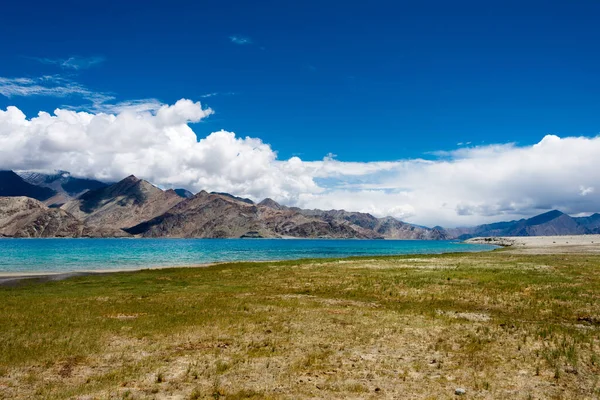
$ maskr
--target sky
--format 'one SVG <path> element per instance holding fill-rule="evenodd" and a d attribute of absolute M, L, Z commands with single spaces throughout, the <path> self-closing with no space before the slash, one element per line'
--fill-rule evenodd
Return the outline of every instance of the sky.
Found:
<path fill-rule="evenodd" d="M 133 173 L 160 186 L 225 191 L 259 200 L 267 196 L 288 205 L 363 211 L 425 225 L 461 226 L 527 217 L 555 208 L 578 216 L 600 211 L 600 137 L 600 27 L 600 3 L 596 1 L 447 2 L 357 1 L 213 1 L 43 2 L 27 5 L 7 1 L 0 15 L 0 53 L 0 169 L 68 170 L 79 176 L 115 181 Z"/>

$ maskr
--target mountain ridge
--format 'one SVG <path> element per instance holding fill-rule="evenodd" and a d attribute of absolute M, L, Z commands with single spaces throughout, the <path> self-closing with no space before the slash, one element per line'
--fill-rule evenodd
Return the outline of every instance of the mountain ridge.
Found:
<path fill-rule="evenodd" d="M 487 236 L 491 237 L 508 236 L 548 236 L 599 233 L 596 229 L 600 228 L 600 214 L 595 214 L 589 217 L 572 217 L 558 210 L 552 210 L 527 219 L 500 222 L 464 228 L 453 228 L 445 229 L 449 237 L 463 240 L 475 237 L 480 237 Z"/>
<path fill-rule="evenodd" d="M 8 171 L 4 170 L 0 172 L 0 196 L 6 196 L 10 197 L 23 196 L 29 197 L 41 201 L 47 200 L 57 194 L 55 191 L 49 188 L 42 187 L 35 185 L 29 183 L 13 171 Z"/>
<path fill-rule="evenodd" d="M 163 213 L 184 199 L 172 190 L 164 191 L 146 181 L 131 175 L 112 185 L 99 189 L 86 192 L 79 197 L 64 204 L 61 208 L 67 211 L 88 224 L 97 226 L 110 225 L 121 229 L 133 226 Z"/>
<path fill-rule="evenodd" d="M 56 208 L 49 208 L 41 202 L 32 198 L 19 196 L 21 197 L 0 197 L 0 237 L 25 237 L 29 238 L 50 237 L 122 237 L 130 236 L 121 230 L 108 227 L 93 227 L 89 226 L 66 211 Z"/>
<path fill-rule="evenodd" d="M 48 188 L 55 192 L 55 195 L 44 201 L 46 205 L 57 207 L 81 195 L 87 191 L 98 189 L 108 186 L 108 184 L 97 180 L 73 177 L 70 173 L 66 171 L 58 170 L 51 174 L 42 173 L 33 171 L 20 171 L 16 172 L 22 179 L 31 184 L 36 186 Z"/>
<path fill-rule="evenodd" d="M 41 198 L 42 202 L 53 207 L 60 206 L 61 213 L 51 213 L 29 204 L 31 216 L 37 213 L 55 224 L 68 223 L 68 235 L 106 235 L 108 231 L 117 236 L 164 237 L 192 237 L 215 238 L 223 237 L 246 238 L 271 237 L 322 238 L 410 239 L 424 240 L 466 239 L 478 236 L 526 236 L 600 233 L 600 212 L 586 217 L 572 217 L 555 209 L 530 218 L 459 228 L 425 227 L 404 222 L 392 217 L 379 218 L 367 213 L 338 210 L 301 209 L 280 204 L 268 197 L 259 202 L 227 193 L 200 191 L 196 195 L 184 189 L 160 189 L 149 182 L 131 175 L 113 184 L 72 177 L 67 171 L 57 171 L 53 174 L 26 172 L 0 171 L 0 195 L 7 194 L 12 197 L 29 194 Z M 22 222 L 24 227 L 31 223 L 29 214 L 24 213 Z M 56 199 L 76 195 L 61 205 L 56 203 Z M 57 236 L 66 234 L 58 229 Z M 88 232 L 74 221 L 79 221 Z"/>
<path fill-rule="evenodd" d="M 209 193 L 205 191 L 201 191 L 192 198 L 184 200 L 162 215 L 126 230 L 129 233 L 146 237 L 212 237 L 216 238 L 233 237 L 323 237 L 352 238 L 381 238 L 380 236 L 349 224 L 337 221 L 326 221 L 307 217 L 298 212 L 288 208 L 276 209 L 263 205 L 251 204 L 239 198 L 219 193 Z"/>

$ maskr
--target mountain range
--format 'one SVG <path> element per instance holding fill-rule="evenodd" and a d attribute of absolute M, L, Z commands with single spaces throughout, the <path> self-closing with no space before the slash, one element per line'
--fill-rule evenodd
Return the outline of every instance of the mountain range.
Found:
<path fill-rule="evenodd" d="M 225 238 L 350 238 L 373 239 L 415 239 L 428 240 L 465 239 L 477 236 L 525 236 L 600 233 L 600 214 L 575 218 L 556 210 L 527 219 L 462 228 L 445 229 L 440 227 L 428 228 L 403 222 L 391 217 L 378 218 L 366 213 L 337 210 L 309 210 L 284 206 L 269 198 L 258 203 L 226 193 L 200 191 L 194 194 L 184 189 L 163 190 L 144 180 L 131 176 L 112 184 L 94 180 L 77 178 L 65 171 L 48 174 L 29 172 L 0 171 L 0 236 L 9 237 L 130 237 Z"/>
<path fill-rule="evenodd" d="M 595 234 L 600 233 L 600 214 L 596 213 L 587 217 L 572 217 L 557 210 L 553 210 L 527 219 L 481 225 L 473 227 L 445 229 L 444 231 L 448 237 L 464 240 L 474 237 L 481 237 L 488 236 L 492 237 L 503 236 L 553 236 L 566 235 Z"/>

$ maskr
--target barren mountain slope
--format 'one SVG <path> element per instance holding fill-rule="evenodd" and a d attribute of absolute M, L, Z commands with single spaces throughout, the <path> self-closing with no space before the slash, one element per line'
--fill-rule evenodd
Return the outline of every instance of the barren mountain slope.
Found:
<path fill-rule="evenodd" d="M 98 228 L 87 226 L 65 210 L 54 208 L 49 208 L 37 200 L 26 197 L 0 197 L 0 236 L 9 237 L 110 237 L 129 236 L 124 231 L 107 227 Z"/>
<path fill-rule="evenodd" d="M 67 203 L 60 207 L 90 225 L 123 228 L 131 227 L 160 215 L 184 199 L 171 190 L 164 191 L 143 180 L 139 179 L 132 175 L 119 182 L 104 188 L 87 192 L 78 198 Z"/>
<path fill-rule="evenodd" d="M 286 208 L 279 209 L 249 203 L 231 196 L 202 191 L 193 197 L 181 202 L 164 214 L 127 230 L 128 232 L 146 237 L 209 237 L 213 238 L 236 237 L 279 237 L 283 236 L 300 237 L 372 238 L 381 238 L 377 234 L 344 221 L 327 221 L 314 217 L 308 217 L 294 210 Z"/>

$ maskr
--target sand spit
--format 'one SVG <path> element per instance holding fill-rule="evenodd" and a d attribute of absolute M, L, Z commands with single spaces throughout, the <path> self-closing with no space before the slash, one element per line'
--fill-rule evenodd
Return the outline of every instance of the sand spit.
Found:
<path fill-rule="evenodd" d="M 542 236 L 520 237 L 479 237 L 466 240 L 465 243 L 478 244 L 491 244 L 505 247 L 511 252 L 523 254 L 552 254 L 575 253 L 600 253 L 600 235 L 566 235 L 564 236 Z"/>

